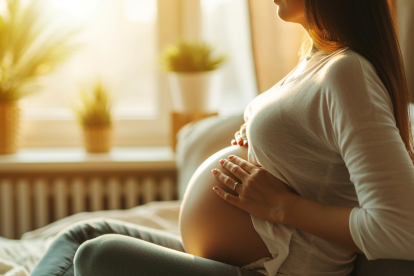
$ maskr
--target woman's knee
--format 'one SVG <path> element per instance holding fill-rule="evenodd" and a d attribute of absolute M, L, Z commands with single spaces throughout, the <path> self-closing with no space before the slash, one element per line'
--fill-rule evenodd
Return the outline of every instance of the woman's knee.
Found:
<path fill-rule="evenodd" d="M 159 258 L 159 252 L 154 244 L 143 241 L 139 239 L 117 234 L 108 234 L 88 241 L 82 244 L 78 249 L 74 258 L 75 275 L 80 276 L 93 276 L 97 275 L 101 276 L 110 275 L 132 275 L 138 270 L 145 270 L 147 266 L 151 267 L 155 260 Z"/>
<path fill-rule="evenodd" d="M 80 276 L 85 275 L 104 275 L 101 271 L 107 271 L 113 269 L 117 261 L 117 250 L 118 246 L 117 237 L 120 235 L 104 235 L 99 237 L 89 240 L 83 243 L 78 249 L 74 258 L 75 274 Z"/>

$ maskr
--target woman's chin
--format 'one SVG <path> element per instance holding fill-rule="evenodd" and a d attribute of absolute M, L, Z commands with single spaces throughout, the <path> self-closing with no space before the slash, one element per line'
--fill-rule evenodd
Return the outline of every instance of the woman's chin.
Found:
<path fill-rule="evenodd" d="M 180 216 L 180 228 L 183 241 L 186 252 L 198 256 L 238 266 L 242 266 L 261 258 L 271 256 L 266 246 L 260 237 L 254 229 L 250 216 L 248 213 L 228 203 L 219 197 L 212 189 L 215 186 L 219 186 L 228 192 L 236 195 L 232 190 L 225 186 L 215 178 L 211 172 L 212 169 L 217 168 L 238 180 L 218 164 L 220 159 L 226 158 L 230 155 L 235 155 L 247 160 L 247 148 L 236 146 L 231 146 L 218 152 L 205 161 L 193 175 L 187 188 L 182 205 Z"/>

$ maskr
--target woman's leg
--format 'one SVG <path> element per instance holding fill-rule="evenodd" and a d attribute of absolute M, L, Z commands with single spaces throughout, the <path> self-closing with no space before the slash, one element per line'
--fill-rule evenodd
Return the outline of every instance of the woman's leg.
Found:
<path fill-rule="evenodd" d="M 182 243 L 179 237 L 157 230 L 136 225 L 115 220 L 99 218 L 97 219 L 87 220 L 79 222 L 60 232 L 34 270 L 31 275 L 36 276 L 61 276 L 74 275 L 73 260 L 76 252 L 83 243 L 90 240 L 106 234 L 117 234 L 124 235 L 147 241 L 153 243 L 162 245 L 176 250 L 183 251 Z"/>
<path fill-rule="evenodd" d="M 187 254 L 183 252 L 167 248 L 148 242 L 142 240 L 120 235 L 105 235 L 98 238 L 85 242 L 78 250 L 75 257 L 75 276 L 128 276 L 132 275 L 143 276 L 182 276 L 186 275 L 205 276 L 225 276 L 262 275 L 255 272 L 246 272 L 243 274 L 239 267 L 233 266 Z"/>
<path fill-rule="evenodd" d="M 147 269 L 151 267 L 155 269 L 167 268 L 168 272 L 162 275 L 175 275 L 170 272 L 176 265 L 178 269 L 184 266 L 190 270 L 187 275 L 191 275 L 191 269 L 197 269 L 197 265 L 202 271 L 207 267 L 207 263 L 211 264 L 210 271 L 214 274 L 199 274 L 203 275 L 243 275 L 237 267 L 227 265 L 195 257 L 185 254 L 180 238 L 176 236 L 157 230 L 119 221 L 108 219 L 97 219 L 80 222 L 61 232 L 57 237 L 32 273 L 31 276 L 75 276 L 74 259 L 76 253 L 76 275 L 128 275 L 136 274 L 141 275 L 158 275 Z M 184 261 L 178 261 L 177 265 L 169 262 L 180 259 Z M 108 270 L 107 274 L 102 271 L 103 267 Z M 216 274 L 216 268 L 220 268 L 220 273 Z M 180 251 L 182 255 L 173 255 Z M 117 271 L 125 271 L 125 274 L 121 274 Z M 144 271 L 139 273 L 139 266 Z M 90 271 L 93 267 L 97 271 Z M 105 236 L 107 234 L 119 234 Z M 150 267 L 145 265 L 151 263 Z M 148 260 L 149 255 L 153 256 Z"/>

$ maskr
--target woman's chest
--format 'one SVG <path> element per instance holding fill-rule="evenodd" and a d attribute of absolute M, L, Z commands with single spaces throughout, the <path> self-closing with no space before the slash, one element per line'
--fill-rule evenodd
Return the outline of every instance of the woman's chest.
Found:
<path fill-rule="evenodd" d="M 247 126 L 247 134 L 250 143 L 266 148 L 270 147 L 274 150 L 276 146 L 281 149 L 285 148 L 293 144 L 297 146 L 303 144 L 308 146 L 311 143 L 320 143 L 317 137 L 321 127 L 319 115 L 321 92 L 318 86 L 305 81 L 297 81 L 293 83 L 288 83 L 280 87 L 276 87 L 262 94 L 252 101 L 246 110 Z"/>
<path fill-rule="evenodd" d="M 346 195 L 350 198 L 354 198 L 354 190 L 349 180 L 349 173 L 340 154 L 330 147 L 326 141 L 327 133 L 332 132 L 324 121 L 322 111 L 323 93 L 317 85 L 303 85 L 297 83 L 293 85 L 286 85 L 277 89 L 271 90 L 261 95 L 252 102 L 248 109 L 247 135 L 249 140 L 249 156 L 255 163 L 259 163 L 284 182 L 289 184 L 302 195 L 307 197 L 321 200 L 320 196 L 321 192 L 330 194 L 339 189 L 342 194 L 331 197 L 338 199 Z"/>

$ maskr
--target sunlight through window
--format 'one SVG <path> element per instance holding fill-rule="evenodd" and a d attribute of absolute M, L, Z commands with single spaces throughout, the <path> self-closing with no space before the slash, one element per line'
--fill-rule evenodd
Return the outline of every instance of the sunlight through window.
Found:
<path fill-rule="evenodd" d="M 91 19 L 93 15 L 99 7 L 99 0 L 52 0 L 52 6 L 59 14 L 63 14 L 72 19 L 76 21 L 83 22 Z"/>
<path fill-rule="evenodd" d="M 157 0 L 49 0 L 51 4 L 46 12 L 52 12 L 56 22 L 55 27 L 61 23 L 79 30 L 76 43 L 80 45 L 80 50 L 67 62 L 57 70 L 41 79 L 38 93 L 24 100 L 25 117 L 36 118 L 73 117 L 70 108 L 72 103 L 80 88 L 92 83 L 99 77 L 114 94 L 115 102 L 115 115 L 119 117 L 128 117 L 154 116 L 157 112 L 157 72 L 158 68 L 157 57 Z"/>
<path fill-rule="evenodd" d="M 156 1 L 140 0 L 124 0 L 124 11 L 128 19 L 133 22 L 153 22 L 157 15 L 157 5 Z"/>

